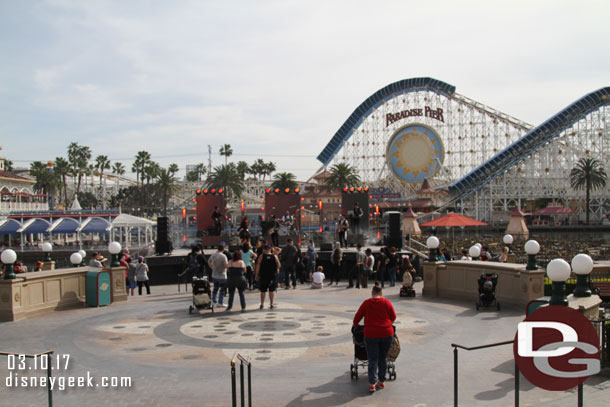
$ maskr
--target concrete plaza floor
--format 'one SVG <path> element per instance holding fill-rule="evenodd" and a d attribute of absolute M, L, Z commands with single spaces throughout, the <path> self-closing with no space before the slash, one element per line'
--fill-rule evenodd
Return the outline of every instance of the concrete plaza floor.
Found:
<path fill-rule="evenodd" d="M 473 303 L 427 298 L 420 295 L 421 283 L 417 283 L 418 295 L 414 298 L 399 298 L 399 287 L 387 288 L 383 294 L 393 302 L 398 316 L 397 325 L 402 351 L 396 363 L 397 380 L 387 382 L 386 389 L 369 396 L 365 370 L 360 370 L 359 380 L 351 380 L 349 372 L 353 357 L 353 345 L 350 331 L 353 315 L 362 301 L 370 296 L 370 289 L 346 289 L 345 283 L 313 291 L 306 286 L 279 291 L 276 297 L 278 308 L 259 310 L 258 292 L 247 292 L 247 312 L 225 312 L 223 308 L 189 315 L 190 293 L 178 292 L 176 286 L 154 286 L 150 296 L 132 297 L 127 301 L 100 308 L 86 308 L 53 312 L 42 316 L 0 324 L 0 351 L 35 353 L 51 349 L 61 358 L 60 369 L 53 370 L 53 377 L 86 376 L 88 371 L 98 385 L 102 376 L 131 377 L 131 388 L 73 388 L 53 391 L 56 406 L 171 406 L 182 405 L 231 406 L 230 360 L 235 351 L 252 358 L 253 406 L 449 406 L 453 405 L 453 355 L 451 343 L 474 346 L 514 339 L 517 323 L 523 319 L 522 310 L 512 309 L 476 311 Z M 514 398 L 513 350 L 511 345 L 459 354 L 459 401 L 462 406 L 511 406 Z M 0 405 L 21 406 L 46 405 L 46 388 L 6 388 L 7 360 L 3 356 L 0 392 Z M 576 406 L 576 392 L 548 392 L 534 387 L 521 377 L 520 406 Z M 586 406 L 610 406 L 610 383 L 606 377 L 596 376 L 587 380 L 584 393 Z M 38 370 L 14 370 L 13 374 L 42 377 L 46 372 Z M 64 354 L 71 356 L 66 371 Z"/>

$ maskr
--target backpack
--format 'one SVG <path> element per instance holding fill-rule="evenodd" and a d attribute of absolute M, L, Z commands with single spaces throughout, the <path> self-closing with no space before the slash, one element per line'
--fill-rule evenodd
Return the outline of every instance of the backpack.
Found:
<path fill-rule="evenodd" d="M 196 275 L 200 273 L 201 269 L 200 265 L 197 259 L 198 255 L 191 253 L 190 255 L 189 253 L 188 264 L 188 268 L 190 272 L 194 275 Z"/>

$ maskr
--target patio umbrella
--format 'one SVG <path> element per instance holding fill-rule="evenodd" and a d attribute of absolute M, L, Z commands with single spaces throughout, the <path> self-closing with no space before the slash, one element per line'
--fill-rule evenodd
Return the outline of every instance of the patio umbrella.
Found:
<path fill-rule="evenodd" d="M 427 226 L 434 227 L 441 227 L 452 228 L 452 247 L 455 252 L 454 237 L 454 227 L 479 226 L 484 226 L 488 224 L 477 220 L 460 214 L 454 213 L 450 213 L 434 220 L 423 223 L 419 226 L 423 227 Z"/>
<path fill-rule="evenodd" d="M 477 226 L 484 226 L 488 224 L 477 220 L 460 214 L 454 213 L 450 213 L 434 220 L 423 223 L 420 226 L 442 227 L 440 226 L 449 227 L 454 227 Z"/>

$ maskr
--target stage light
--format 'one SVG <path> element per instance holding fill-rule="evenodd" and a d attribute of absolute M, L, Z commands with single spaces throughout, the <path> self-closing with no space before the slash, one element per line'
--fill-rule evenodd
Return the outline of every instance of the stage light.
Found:
<path fill-rule="evenodd" d="M 265 192 L 266 194 L 270 194 L 271 192 L 271 190 L 270 189 L 266 189 Z"/>
<path fill-rule="evenodd" d="M 289 188 L 285 188 L 284 192 L 288 194 L 290 191 L 290 189 Z"/>
<path fill-rule="evenodd" d="M 354 187 L 350 187 L 350 190 L 349 188 L 350 192 L 354 192 L 355 188 Z"/>
<path fill-rule="evenodd" d="M 216 189 L 211 189 L 210 192 L 211 194 L 215 194 L 216 193 Z"/>
<path fill-rule="evenodd" d="M 196 192 L 197 195 L 200 195 L 201 194 L 201 190 L 199 189 L 197 189 Z"/>
<path fill-rule="evenodd" d="M 197 216 L 193 216 L 192 218 L 193 220 L 197 220 Z"/>
<path fill-rule="evenodd" d="M 277 188 L 273 191 L 277 194 L 278 194 L 280 190 L 278 189 L 280 188 Z"/>
<path fill-rule="evenodd" d="M 203 191 L 204 195 L 207 195 L 208 193 L 208 189 L 204 189 Z"/>
<path fill-rule="evenodd" d="M 319 210 L 322 210 L 323 206 L 322 200 L 319 200 L 318 202 L 318 206 Z"/>
<path fill-rule="evenodd" d="M 196 199 L 194 198 L 191 200 L 194 202 L 196 202 Z"/>
<path fill-rule="evenodd" d="M 294 192 L 298 194 L 300 192 L 300 188 L 296 188 L 295 187 Z"/>
<path fill-rule="evenodd" d="M 363 191 L 362 190 L 362 187 L 358 187 L 357 190 L 359 192 Z"/>
<path fill-rule="evenodd" d="M 182 216 L 184 220 L 186 217 L 186 208 L 183 208 L 182 211 Z"/>
<path fill-rule="evenodd" d="M 243 200 L 241 203 L 241 212 L 243 213 L 245 210 L 245 203 Z"/>
<path fill-rule="evenodd" d="M 218 192 L 220 194 L 224 193 L 223 192 L 223 189 L 219 189 Z"/>
<path fill-rule="evenodd" d="M 344 192 L 348 192 L 348 188 L 346 187 L 344 187 L 343 190 Z"/>
<path fill-rule="evenodd" d="M 368 187 L 364 187 L 364 192 L 368 192 L 369 190 L 369 188 Z"/>
<path fill-rule="evenodd" d="M 379 215 L 379 206 L 377 205 L 375 205 L 375 214 L 378 215 Z"/>

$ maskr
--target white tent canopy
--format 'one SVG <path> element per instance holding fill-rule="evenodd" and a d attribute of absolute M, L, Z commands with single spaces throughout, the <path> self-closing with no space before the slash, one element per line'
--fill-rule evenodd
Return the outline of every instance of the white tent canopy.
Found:
<path fill-rule="evenodd" d="M 153 229 L 156 225 L 156 222 L 147 219 L 126 214 L 121 214 L 116 217 L 108 228 L 111 234 L 111 240 L 116 240 L 124 247 L 130 247 L 131 239 L 134 232 L 136 233 L 138 246 L 141 246 L 141 236 L 143 231 L 144 237 L 144 244 L 148 245 L 149 241 L 153 241 Z"/>

